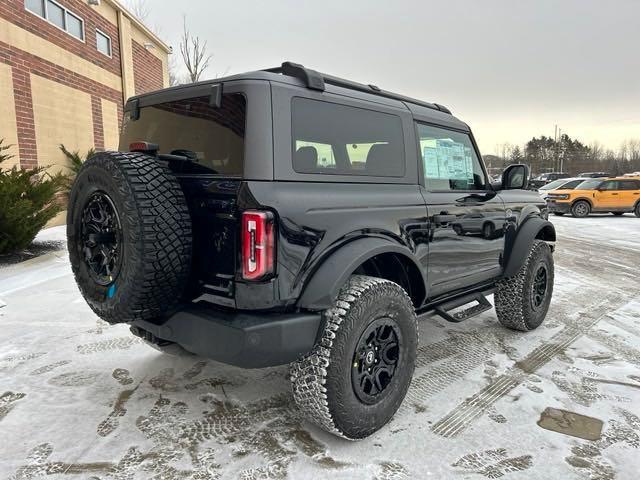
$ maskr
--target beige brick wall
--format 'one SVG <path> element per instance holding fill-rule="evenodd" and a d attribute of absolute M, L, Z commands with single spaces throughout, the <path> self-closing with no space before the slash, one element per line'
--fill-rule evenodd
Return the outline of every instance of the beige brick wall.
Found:
<path fill-rule="evenodd" d="M 122 91 L 122 85 L 120 77 L 62 48 L 12 23 L 0 18 L 0 41 L 67 69 L 118 91 Z"/>
<path fill-rule="evenodd" d="M 105 150 L 117 150 L 119 142 L 118 111 L 117 104 L 104 99 L 102 99 L 102 114 L 104 137 L 104 146 Z"/>
<path fill-rule="evenodd" d="M 59 149 L 59 144 L 64 144 L 67 148 L 85 153 L 94 146 L 92 111 L 90 95 L 36 75 L 31 75 L 34 118 L 36 126 L 36 138 L 38 161 L 40 166 L 53 166 L 51 172 L 60 171 L 67 163 L 64 156 Z"/>
<path fill-rule="evenodd" d="M 0 114 L 0 139 L 4 138 L 3 146 L 14 145 L 11 149 L 5 152 L 13 155 L 14 158 L 0 164 L 0 168 L 5 169 L 9 169 L 15 165 L 19 164 L 17 130 L 12 77 L 12 69 L 10 66 L 0 63 L 0 103 L 2 110 Z"/>

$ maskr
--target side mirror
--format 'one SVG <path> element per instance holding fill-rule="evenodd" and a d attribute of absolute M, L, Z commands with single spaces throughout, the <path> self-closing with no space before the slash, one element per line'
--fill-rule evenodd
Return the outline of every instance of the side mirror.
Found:
<path fill-rule="evenodd" d="M 529 182 L 529 166 L 522 164 L 514 164 L 506 168 L 502 176 L 502 182 L 501 189 L 505 190 L 522 189 L 527 189 Z"/>

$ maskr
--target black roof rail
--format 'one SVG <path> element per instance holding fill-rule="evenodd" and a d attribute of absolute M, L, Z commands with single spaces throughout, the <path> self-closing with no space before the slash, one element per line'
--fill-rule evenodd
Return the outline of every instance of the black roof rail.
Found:
<path fill-rule="evenodd" d="M 308 88 L 320 91 L 325 91 L 325 84 L 323 75 L 316 71 L 308 69 L 301 65 L 291 62 L 283 62 L 281 66 L 263 70 L 267 72 L 277 73 L 298 78 L 303 81 Z"/>
<path fill-rule="evenodd" d="M 302 65 L 291 62 L 283 62 L 281 66 L 262 70 L 267 72 L 276 73 L 294 77 L 303 81 L 308 88 L 319 91 L 325 91 L 325 84 L 328 84 L 340 87 L 354 90 L 418 105 L 450 114 L 452 112 L 446 107 L 439 104 L 426 102 L 402 95 L 380 89 L 378 86 L 371 84 L 367 85 L 333 76 L 320 73 L 314 70 L 308 69 Z"/>

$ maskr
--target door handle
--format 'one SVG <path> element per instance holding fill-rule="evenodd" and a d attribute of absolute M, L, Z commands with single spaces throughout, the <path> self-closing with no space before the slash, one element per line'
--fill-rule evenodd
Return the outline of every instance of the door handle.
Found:
<path fill-rule="evenodd" d="M 456 215 L 448 214 L 436 214 L 438 215 L 434 215 L 433 219 L 436 225 L 440 225 L 449 223 L 454 221 L 458 218 L 457 217 Z"/>
<path fill-rule="evenodd" d="M 618 195 L 618 193 L 612 193 L 612 195 Z"/>

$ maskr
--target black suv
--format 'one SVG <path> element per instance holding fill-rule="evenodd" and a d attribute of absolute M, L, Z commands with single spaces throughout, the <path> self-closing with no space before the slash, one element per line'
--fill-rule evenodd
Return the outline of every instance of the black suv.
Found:
<path fill-rule="evenodd" d="M 551 242 L 557 237 L 539 195 L 526 190 L 529 172 L 523 164 L 506 168 L 500 184 L 491 184 L 469 127 L 443 107 L 313 71 L 289 62 L 279 67 L 150 93 L 130 99 L 126 105 L 119 152 L 100 152 L 85 163 L 74 184 L 68 212 L 69 253 L 76 280 L 85 299 L 98 316 L 111 323 L 129 323 L 134 334 L 163 350 L 181 349 L 244 368 L 290 364 L 294 399 L 311 420 L 330 432 L 351 439 L 367 437 L 389 421 L 403 400 L 413 375 L 418 340 L 416 316 L 431 311 L 454 323 L 492 308 L 486 296 L 493 292 L 497 317 L 508 328 L 529 332 L 543 323 L 552 295 L 554 271 Z"/>

